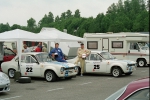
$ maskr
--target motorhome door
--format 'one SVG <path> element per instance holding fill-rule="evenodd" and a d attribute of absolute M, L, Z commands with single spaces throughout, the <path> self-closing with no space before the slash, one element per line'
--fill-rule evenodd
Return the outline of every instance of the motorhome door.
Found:
<path fill-rule="evenodd" d="M 102 41 L 102 51 L 110 52 L 109 51 L 109 39 L 107 38 L 103 38 Z"/>
<path fill-rule="evenodd" d="M 131 42 L 128 44 L 130 44 L 128 52 L 128 59 L 131 60 L 136 61 L 137 56 L 140 54 L 140 49 L 137 43 L 135 42 Z"/>

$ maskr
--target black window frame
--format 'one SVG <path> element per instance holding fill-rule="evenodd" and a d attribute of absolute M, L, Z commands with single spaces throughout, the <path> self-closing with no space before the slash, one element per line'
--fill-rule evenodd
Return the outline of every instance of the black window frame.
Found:
<path fill-rule="evenodd" d="M 87 49 L 98 49 L 98 41 L 87 41 Z M 92 43 L 90 42 L 96 43 L 96 48 L 91 48 L 89 47 L 89 43 Z"/>
<path fill-rule="evenodd" d="M 117 49 L 122 48 L 123 48 L 123 41 L 114 41 L 110 42 L 112 43 L 112 48 L 119 48 Z M 122 47 L 114 47 L 113 44 L 115 42 L 122 43 Z"/>

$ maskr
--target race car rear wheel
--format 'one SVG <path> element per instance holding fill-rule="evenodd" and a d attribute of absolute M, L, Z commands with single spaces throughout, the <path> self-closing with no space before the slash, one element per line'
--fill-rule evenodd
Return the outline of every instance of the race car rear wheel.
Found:
<path fill-rule="evenodd" d="M 55 73 L 52 71 L 46 71 L 45 74 L 45 78 L 47 82 L 51 82 L 56 81 L 57 77 Z"/>
<path fill-rule="evenodd" d="M 133 73 L 131 72 L 127 73 L 124 74 L 126 75 L 131 75 Z"/>
<path fill-rule="evenodd" d="M 8 73 L 9 78 L 14 78 L 15 74 L 15 69 L 10 69 L 9 68 Z"/>
<path fill-rule="evenodd" d="M 118 67 L 114 67 L 112 70 L 112 74 L 114 77 L 118 77 L 122 75 L 122 72 L 120 68 Z"/>

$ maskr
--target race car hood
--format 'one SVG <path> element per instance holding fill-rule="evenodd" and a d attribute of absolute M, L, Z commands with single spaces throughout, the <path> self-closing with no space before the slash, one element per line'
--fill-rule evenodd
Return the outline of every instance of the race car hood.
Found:
<path fill-rule="evenodd" d="M 45 62 L 42 64 L 47 65 L 57 66 L 64 67 L 75 67 L 75 65 L 71 63 L 63 62 L 51 61 L 53 62 Z"/>
<path fill-rule="evenodd" d="M 121 62 L 129 64 L 136 64 L 136 62 L 129 60 L 122 60 L 115 59 L 111 60 L 111 61 L 115 62 L 113 61 L 117 62 Z"/>

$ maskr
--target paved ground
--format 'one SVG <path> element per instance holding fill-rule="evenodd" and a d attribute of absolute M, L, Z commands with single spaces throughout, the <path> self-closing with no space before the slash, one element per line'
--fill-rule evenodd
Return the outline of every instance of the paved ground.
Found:
<path fill-rule="evenodd" d="M 11 79 L 11 91 L 7 93 L 0 93 L 0 100 L 103 100 L 110 95 L 122 87 L 126 85 L 130 82 L 137 79 L 147 77 L 149 76 L 149 67 L 144 67 L 142 68 L 137 68 L 137 70 L 130 76 L 123 76 L 119 78 L 115 78 L 109 75 L 95 75 L 87 74 L 82 77 L 78 76 L 77 77 L 70 80 L 63 80 L 63 79 L 56 82 L 47 82 L 43 79 L 36 78 L 32 78 L 32 83 L 24 84 L 13 82 L 15 81 Z"/>

